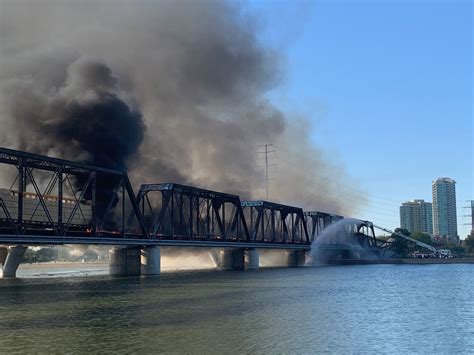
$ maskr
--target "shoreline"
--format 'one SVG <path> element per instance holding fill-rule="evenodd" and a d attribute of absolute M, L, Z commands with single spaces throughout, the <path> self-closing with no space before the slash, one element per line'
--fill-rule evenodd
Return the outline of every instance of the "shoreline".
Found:
<path fill-rule="evenodd" d="M 60 261 L 62 262 L 56 262 L 49 262 L 27 263 L 23 263 L 19 265 L 19 269 L 44 268 L 54 267 L 63 268 L 77 268 L 78 266 L 82 266 L 86 268 L 106 266 L 108 267 L 109 263 L 107 262 L 66 262 Z"/>
<path fill-rule="evenodd" d="M 412 258 L 396 259 L 360 260 L 354 259 L 341 260 L 337 262 L 326 264 L 329 265 L 359 265 L 382 264 L 474 264 L 474 257 L 470 257 L 468 258 L 457 258 L 443 259 L 437 258 L 415 259 Z M 20 264 L 20 269 L 47 268 L 51 267 L 64 268 L 74 268 L 81 267 L 88 268 L 105 267 L 109 266 L 108 262 L 84 262 L 86 263 L 78 262 L 44 262 L 40 263 L 30 263 Z"/>
<path fill-rule="evenodd" d="M 434 264 L 474 264 L 474 260 L 473 256 L 468 258 L 453 258 L 447 259 L 435 258 L 413 259 L 415 258 L 393 259 L 365 260 L 341 260 L 340 265 L 356 265 L 379 264 Z"/>

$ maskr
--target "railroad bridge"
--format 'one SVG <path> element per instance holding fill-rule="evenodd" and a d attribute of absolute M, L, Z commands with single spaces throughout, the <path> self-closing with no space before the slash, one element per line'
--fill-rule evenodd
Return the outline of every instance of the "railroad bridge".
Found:
<path fill-rule="evenodd" d="M 221 269 L 248 269 L 259 268 L 259 249 L 280 249 L 286 251 L 289 267 L 302 264 L 313 240 L 325 227 L 344 217 L 319 211 L 305 211 L 301 208 L 267 201 L 243 201 L 236 195 L 172 183 L 143 184 L 136 195 L 126 173 L 73 161 L 64 160 L 0 147 L 0 184 L 9 181 L 7 186 L 0 186 L 0 260 L 3 268 L 3 276 L 14 276 L 27 246 L 78 244 L 113 246 L 110 253 L 110 272 L 115 275 L 156 274 L 160 272 L 160 246 L 216 248 L 218 264 Z"/>

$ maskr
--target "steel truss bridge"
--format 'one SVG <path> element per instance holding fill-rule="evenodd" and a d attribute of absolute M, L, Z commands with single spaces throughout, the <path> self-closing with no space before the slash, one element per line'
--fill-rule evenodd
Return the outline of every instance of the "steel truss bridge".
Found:
<path fill-rule="evenodd" d="M 63 244 L 89 244 L 143 246 L 189 246 L 291 249 L 308 250 L 312 242 L 323 229 L 344 217 L 317 211 L 305 211 L 301 208 L 265 201 L 242 201 L 235 195 L 171 183 L 142 185 L 136 196 L 126 173 L 81 163 L 8 149 L 0 147 L 0 176 L 11 178 L 12 184 L 0 190 L 5 193 L 0 195 L 0 244 L 46 245 Z"/>

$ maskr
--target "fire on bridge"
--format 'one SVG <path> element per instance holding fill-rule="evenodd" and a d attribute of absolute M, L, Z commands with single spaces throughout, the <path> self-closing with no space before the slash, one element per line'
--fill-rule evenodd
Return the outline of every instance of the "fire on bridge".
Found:
<path fill-rule="evenodd" d="M 262 248 L 282 249 L 296 253 L 308 250 L 312 241 L 325 227 L 344 217 L 337 215 L 314 211 L 305 211 L 301 208 L 265 201 L 241 201 L 239 196 L 174 183 L 141 185 L 136 197 L 126 173 L 95 166 L 0 147 L 0 176 L 12 178 L 11 186 L 0 186 L 0 244 L 13 246 L 7 256 L 2 258 L 4 252 L 0 252 L 0 261 L 4 266 L 4 277 L 9 258 L 22 253 L 27 245 L 94 244 L 118 246 L 123 248 L 114 248 L 117 274 L 138 273 L 130 264 L 135 254 L 142 257 L 142 273 L 156 273 L 156 260 L 147 268 L 146 260 L 158 259 L 159 272 L 159 246 L 195 246 L 225 248 L 221 263 L 227 268 L 242 268 L 245 264 L 244 259 L 255 258 L 249 265 L 258 265 L 258 254 L 254 250 Z"/>

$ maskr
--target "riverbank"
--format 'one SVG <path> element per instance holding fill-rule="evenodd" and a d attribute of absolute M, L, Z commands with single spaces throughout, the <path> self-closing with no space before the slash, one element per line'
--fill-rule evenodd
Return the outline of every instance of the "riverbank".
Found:
<path fill-rule="evenodd" d="M 51 277 L 78 276 L 103 275 L 108 274 L 109 263 L 99 262 L 86 262 L 82 263 L 78 262 L 45 262 L 43 263 L 31 263 L 20 264 L 17 274 L 17 277 L 22 278 Z"/>
<path fill-rule="evenodd" d="M 405 264 L 474 264 L 474 258 L 445 258 L 447 259 L 439 258 L 422 258 L 424 259 L 418 258 L 417 259 L 411 258 L 407 258 L 409 259 L 400 259 L 400 263 Z"/>
<path fill-rule="evenodd" d="M 79 266 L 83 266 L 87 268 L 102 266 L 108 266 L 108 261 L 106 262 L 68 262 L 60 261 L 56 262 L 48 262 L 28 263 L 24 263 L 20 264 L 19 268 L 25 269 L 34 268 L 49 268 L 53 267 L 62 268 L 76 268 Z"/>
<path fill-rule="evenodd" d="M 355 265 L 378 264 L 474 264 L 474 258 L 451 258 L 447 259 L 437 258 L 407 258 L 405 259 L 389 259 L 367 260 L 342 260 L 341 263 L 343 265 Z"/>

